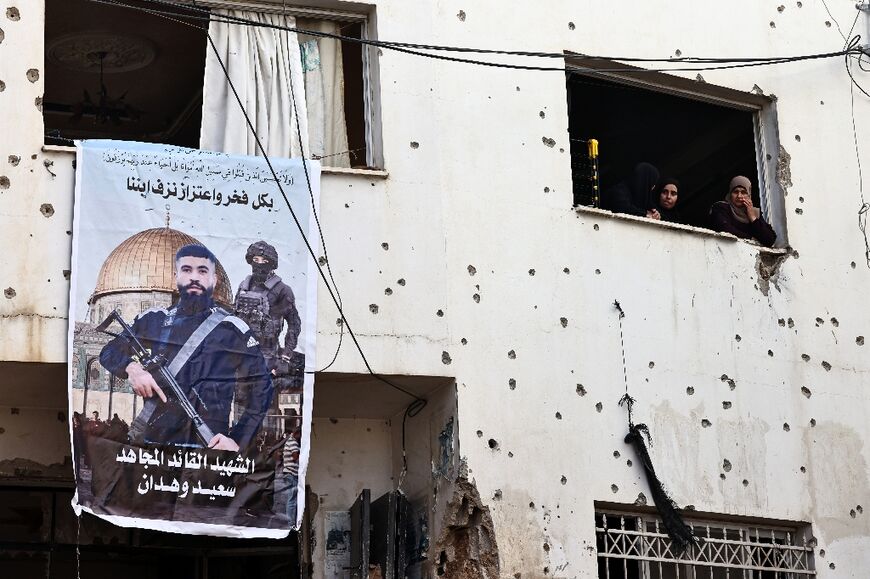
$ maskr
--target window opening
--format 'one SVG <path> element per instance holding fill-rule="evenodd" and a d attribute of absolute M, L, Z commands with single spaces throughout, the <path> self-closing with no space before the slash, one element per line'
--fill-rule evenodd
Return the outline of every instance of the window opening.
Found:
<path fill-rule="evenodd" d="M 712 204 L 725 198 L 731 177 L 745 174 L 753 183 L 753 203 L 777 231 L 780 242 L 785 243 L 781 191 L 773 178 L 778 150 L 775 132 L 773 102 L 766 97 L 658 73 L 643 71 L 618 63 L 601 63 L 569 58 L 569 64 L 592 67 L 630 69 L 624 73 L 599 73 L 588 67 L 584 73 L 568 72 L 567 83 L 574 205 L 601 207 L 600 197 L 593 193 L 603 193 L 629 175 L 638 163 L 647 162 L 657 167 L 662 178 L 671 177 L 680 181 L 677 209 L 684 224 L 707 228 L 709 224 L 709 211 Z"/>
<path fill-rule="evenodd" d="M 345 103 L 348 148 L 351 167 L 372 167 L 378 165 L 374 161 L 372 155 L 372 149 L 369 145 L 369 135 L 366 120 L 369 116 L 366 112 L 366 76 L 360 68 L 364 62 L 364 51 L 362 43 L 344 42 L 342 46 L 342 53 L 344 69 Z M 363 23 L 344 23 L 339 30 L 341 35 L 356 38 L 365 38 L 365 27 Z"/>
<path fill-rule="evenodd" d="M 46 81 L 43 108 L 46 144 L 68 145 L 70 139 L 103 138 L 162 143 L 195 148 L 199 147 L 203 104 L 203 83 L 208 46 L 204 35 L 184 24 L 135 10 L 84 0 L 47 0 L 45 29 Z M 298 35 L 301 50 L 313 48 L 313 57 L 303 62 L 310 126 L 317 118 L 328 125 L 312 133 L 305 152 L 328 166 L 371 168 L 382 165 L 372 120 L 375 116 L 369 60 L 373 52 L 359 43 Z M 364 14 L 341 13 L 287 6 L 287 14 L 296 14 L 298 29 L 322 31 L 355 38 L 367 38 L 371 31 Z M 347 132 L 347 143 L 338 150 L 325 150 L 323 136 Z M 191 16 L 180 20 L 201 27 L 200 14 L 174 7 L 173 11 Z M 283 6 L 247 4 L 245 9 L 281 13 Z M 321 63 L 319 54 L 327 54 L 338 45 L 340 57 Z M 129 0 L 128 4 L 146 9 L 154 7 L 137 0 Z M 313 143 L 318 134 L 320 147 Z M 205 0 L 197 8 L 211 4 Z"/>
<path fill-rule="evenodd" d="M 47 144 L 68 144 L 67 139 L 90 138 L 108 138 L 162 143 L 192 147 L 198 147 L 202 102 L 202 88 L 206 46 L 202 35 L 185 25 L 129 9 L 83 0 L 47 0 L 45 25 L 46 73 L 43 113 Z M 143 3 L 129 2 L 138 6 Z"/>
<path fill-rule="evenodd" d="M 813 548 L 808 526 L 787 526 L 771 523 L 718 521 L 710 519 L 685 519 L 699 540 L 698 544 L 681 553 L 674 548 L 659 517 L 649 514 L 608 511 L 596 511 L 595 524 L 599 579 L 731 579 L 797 579 L 816 576 L 813 554 Z"/>
<path fill-rule="evenodd" d="M 240 539 L 187 535 L 118 527 L 87 513 L 78 520 L 71 506 L 72 490 L 0 486 L 0 567 L 8 577 L 40 577 L 57 578 L 74 577 L 78 568 L 82 577 L 124 577 L 130 579 L 146 579 L 157 577 L 168 579 L 227 579 L 239 577 L 254 579 L 299 579 L 298 536 L 294 531 L 286 539 Z"/>

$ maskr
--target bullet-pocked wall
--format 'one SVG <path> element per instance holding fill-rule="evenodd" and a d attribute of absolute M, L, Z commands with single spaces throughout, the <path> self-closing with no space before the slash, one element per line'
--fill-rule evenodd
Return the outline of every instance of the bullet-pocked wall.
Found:
<path fill-rule="evenodd" d="M 385 176 L 363 172 L 323 175 L 321 223 L 344 309 L 373 368 L 387 374 L 455 377 L 463 479 L 491 518 L 497 559 L 479 564 L 503 577 L 596 577 L 594 500 L 629 505 L 650 492 L 631 448 L 623 443 L 627 414 L 616 403 L 625 390 L 616 299 L 622 304 L 626 370 L 637 422 L 647 422 L 653 435 L 652 460 L 676 502 L 705 512 L 808 522 L 817 541 L 815 560 L 818 577 L 861 577 L 870 562 L 870 520 L 864 510 L 870 490 L 867 376 L 870 321 L 865 295 L 870 277 L 858 215 L 862 202 L 856 151 L 869 150 L 870 99 L 851 87 L 842 57 L 760 67 L 673 73 L 685 78 L 776 98 L 779 150 L 771 152 L 783 198 L 791 252 L 771 255 L 745 242 L 572 209 L 565 74 L 492 68 L 427 59 L 384 49 L 377 66 Z M 837 51 L 851 33 L 868 37 L 868 16 L 845 2 L 791 1 L 596 3 L 503 4 L 493 1 L 399 2 L 373 2 L 378 38 L 398 41 L 616 56 L 780 56 Z M 0 152 L 0 238 L 5 249 L 0 272 L 0 357 L 7 361 L 64 362 L 72 191 L 71 154 L 42 150 L 42 1 L 3 0 L 0 18 L 0 119 L 5 130 Z M 329 360 L 338 343 L 337 314 L 324 289 L 320 297 L 318 358 Z M 364 373 L 362 361 L 345 339 L 333 372 Z M 3 453 L 26 460 L 37 448 L 3 433 Z M 551 66 L 562 61 L 485 56 L 496 61 Z M 853 75 L 867 89 L 870 77 L 853 65 Z M 3 397 L 14 388 L 10 376 L 3 375 Z M 58 379 L 42 388 L 62 392 L 66 386 Z M 361 4 L 332 3 L 352 10 Z"/>

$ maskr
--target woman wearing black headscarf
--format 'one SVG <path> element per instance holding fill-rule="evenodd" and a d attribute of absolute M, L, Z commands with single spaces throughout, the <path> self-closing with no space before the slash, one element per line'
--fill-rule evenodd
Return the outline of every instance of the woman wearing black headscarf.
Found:
<path fill-rule="evenodd" d="M 676 208 L 678 203 L 680 182 L 673 178 L 667 177 L 660 180 L 653 194 L 652 207 L 660 214 L 660 220 L 675 223 L 683 223 L 680 213 Z"/>
<path fill-rule="evenodd" d="M 617 213 L 621 213 L 655 219 L 661 219 L 658 211 L 652 208 L 651 196 L 659 178 L 659 172 L 654 166 L 643 161 L 635 167 L 632 174 L 613 187 L 604 192 L 603 207 Z"/>

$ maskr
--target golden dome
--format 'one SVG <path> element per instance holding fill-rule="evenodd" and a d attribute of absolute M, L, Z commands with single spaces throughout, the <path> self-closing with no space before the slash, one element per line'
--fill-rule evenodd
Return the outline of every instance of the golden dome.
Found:
<path fill-rule="evenodd" d="M 103 263 L 98 276 L 96 286 L 89 300 L 91 304 L 98 298 L 105 295 L 124 292 L 153 291 L 177 293 L 177 288 L 173 277 L 175 255 L 178 249 L 185 245 L 191 244 L 202 245 L 196 238 L 166 226 L 142 231 L 128 238 L 115 248 Z M 216 267 L 217 278 L 214 297 L 217 302 L 228 305 L 233 303 L 231 286 L 227 274 L 219 262 Z"/>

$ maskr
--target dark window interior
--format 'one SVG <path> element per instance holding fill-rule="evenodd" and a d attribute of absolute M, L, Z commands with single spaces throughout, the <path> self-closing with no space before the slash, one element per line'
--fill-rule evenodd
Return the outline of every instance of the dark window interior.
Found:
<path fill-rule="evenodd" d="M 164 143 L 192 147 L 198 147 L 206 44 L 204 34 L 186 25 L 140 11 L 86 0 L 46 0 L 45 63 L 46 80 L 43 108 L 47 144 L 69 144 L 65 139 L 88 138 L 107 138 Z M 103 92 L 100 79 L 100 61 L 103 66 Z M 132 0 L 128 4 L 142 5 Z"/>
<path fill-rule="evenodd" d="M 753 112 L 716 105 L 595 77 L 572 73 L 567 75 L 569 126 L 572 158 L 585 154 L 587 139 L 599 140 L 599 170 L 601 191 L 605 191 L 626 177 L 637 163 L 645 161 L 656 165 L 662 176 L 675 177 L 681 182 L 677 208 L 687 224 L 707 227 L 710 204 L 725 198 L 731 177 L 741 174 L 752 180 L 754 205 L 759 206 L 758 176 L 757 172 Z M 578 185 L 578 175 L 575 171 L 575 192 Z"/>
<path fill-rule="evenodd" d="M 618 558 L 598 557 L 598 579 L 641 579 L 640 564 L 636 561 Z M 620 518 L 599 513 L 595 513 L 595 528 L 605 528 L 605 516 L 607 525 L 620 525 Z M 622 523 L 625 527 L 619 530 L 638 531 L 637 518 L 632 516 L 625 516 Z M 598 554 L 606 551 L 604 534 L 596 533 L 596 547 Z M 614 541 L 619 539 L 612 538 L 608 540 Z"/>
<path fill-rule="evenodd" d="M 287 539 L 236 539 L 175 534 L 118 527 L 86 513 L 78 520 L 70 504 L 73 492 L 68 490 L 0 487 L 0 566 L 4 577 L 66 578 L 79 576 L 97 579 L 122 577 L 128 579 L 228 579 L 242 577 L 253 579 L 295 579 L 299 578 L 298 542 L 297 533 L 291 533 Z"/>
<path fill-rule="evenodd" d="M 368 167 L 367 156 L 366 131 L 364 100 L 365 85 L 362 68 L 363 64 L 363 45 L 355 42 L 345 41 L 342 45 L 342 57 L 344 69 L 345 97 L 345 112 L 348 142 L 348 149 L 350 153 L 350 163 L 352 167 L 363 168 Z M 362 23 L 348 23 L 341 26 L 340 35 L 355 38 L 362 38 Z"/>
<path fill-rule="evenodd" d="M 204 26 L 202 21 L 173 16 L 179 22 L 137 10 L 86 0 L 46 0 L 45 53 L 46 82 L 43 109 L 47 144 L 68 145 L 70 139 L 101 138 L 163 143 L 194 148 L 199 147 L 204 75 L 207 43 L 205 34 L 189 25 Z M 345 89 L 345 110 L 351 167 L 367 167 L 366 130 L 362 45 L 354 42 L 342 42 Z M 339 32 L 346 37 L 362 38 L 363 23 L 343 23 Z M 153 4 L 129 0 L 128 4 L 153 9 Z M 174 7 L 172 12 L 184 12 Z"/>

